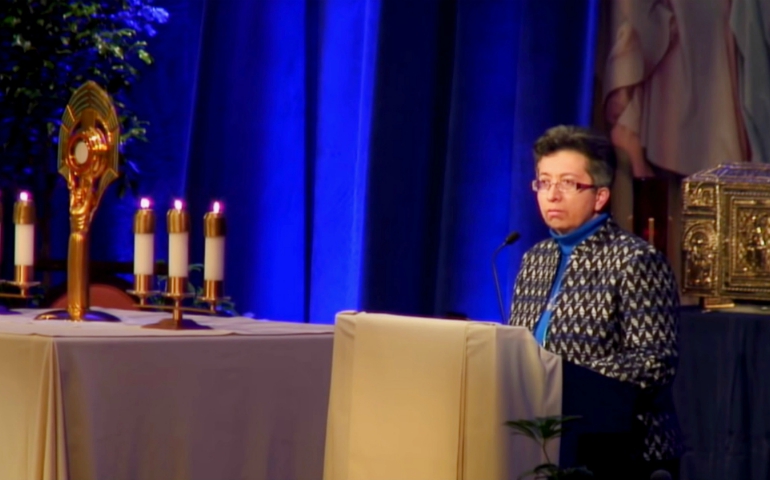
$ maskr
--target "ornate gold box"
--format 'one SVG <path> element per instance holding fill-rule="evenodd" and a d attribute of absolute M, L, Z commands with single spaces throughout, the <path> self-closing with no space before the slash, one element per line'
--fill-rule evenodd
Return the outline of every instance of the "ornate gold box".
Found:
<path fill-rule="evenodd" d="M 701 297 L 704 306 L 714 308 L 732 306 L 734 300 L 770 301 L 770 165 L 762 164 L 741 163 L 723 165 L 697 173 L 684 179 L 683 184 L 683 294 Z"/>

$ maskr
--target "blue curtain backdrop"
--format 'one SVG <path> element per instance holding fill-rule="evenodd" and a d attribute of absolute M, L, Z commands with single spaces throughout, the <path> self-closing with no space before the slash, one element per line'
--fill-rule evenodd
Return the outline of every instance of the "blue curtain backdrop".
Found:
<path fill-rule="evenodd" d="M 228 220 L 226 288 L 240 310 L 261 318 L 330 323 L 337 311 L 350 308 L 429 316 L 461 311 L 475 319 L 497 320 L 499 315 L 489 255 L 512 229 L 522 233 L 521 240 L 498 258 L 506 305 L 523 251 L 546 235 L 529 184 L 534 175 L 530 144 L 548 127 L 560 123 L 589 124 L 598 5 L 595 0 L 419 0 L 157 0 L 171 15 L 150 45 L 157 61 L 131 93 L 134 109 L 150 121 L 150 144 L 135 146 L 131 152 L 143 173 L 140 193 L 154 197 L 160 218 L 176 196 L 185 199 L 193 216 L 191 262 L 203 261 L 202 217 L 213 198 L 224 201 Z M 132 255 L 130 225 L 136 199 L 110 196 L 95 220 L 93 258 L 130 260 Z M 159 234 L 157 248 L 160 259 L 167 255 L 166 235 Z"/>

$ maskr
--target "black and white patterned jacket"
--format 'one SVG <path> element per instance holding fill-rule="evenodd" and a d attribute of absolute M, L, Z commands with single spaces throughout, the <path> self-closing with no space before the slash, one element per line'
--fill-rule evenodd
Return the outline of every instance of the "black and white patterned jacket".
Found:
<path fill-rule="evenodd" d="M 574 248 L 563 276 L 546 339 L 545 348 L 572 362 L 618 380 L 635 383 L 647 393 L 660 391 L 672 384 L 678 361 L 678 290 L 673 271 L 663 255 L 647 242 L 623 230 L 610 217 L 596 232 Z M 533 331 L 547 303 L 562 253 L 554 239 L 547 239 L 537 244 L 525 254 L 515 287 L 510 323 Z M 637 419 L 641 422 L 646 433 L 643 456 L 647 460 L 665 460 L 679 455 L 681 444 L 673 406 L 662 407 L 659 402 L 650 402 L 637 410 Z"/>

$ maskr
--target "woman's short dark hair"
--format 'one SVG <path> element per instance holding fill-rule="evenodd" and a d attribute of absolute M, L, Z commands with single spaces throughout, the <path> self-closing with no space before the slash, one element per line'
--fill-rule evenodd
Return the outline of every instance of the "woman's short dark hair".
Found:
<path fill-rule="evenodd" d="M 549 129 L 535 142 L 533 150 L 536 168 L 542 157 L 550 155 L 563 150 L 575 151 L 584 155 L 588 158 L 588 172 L 594 184 L 601 187 L 611 187 L 617 166 L 617 159 L 613 145 L 606 136 L 582 127 L 560 125 Z"/>

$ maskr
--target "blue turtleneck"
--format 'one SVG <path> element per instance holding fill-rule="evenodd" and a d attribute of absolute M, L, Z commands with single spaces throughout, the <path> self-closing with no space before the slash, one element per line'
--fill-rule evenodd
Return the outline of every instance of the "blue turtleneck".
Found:
<path fill-rule="evenodd" d="M 547 334 L 557 297 L 561 289 L 561 284 L 563 276 L 574 248 L 598 230 L 601 225 L 606 221 L 609 216 L 607 213 L 602 213 L 569 233 L 561 235 L 552 230 L 549 232 L 558 245 L 560 250 L 560 262 L 553 283 L 548 303 L 536 325 L 534 333 L 535 338 L 540 345 L 544 345 L 546 340 Z"/>

